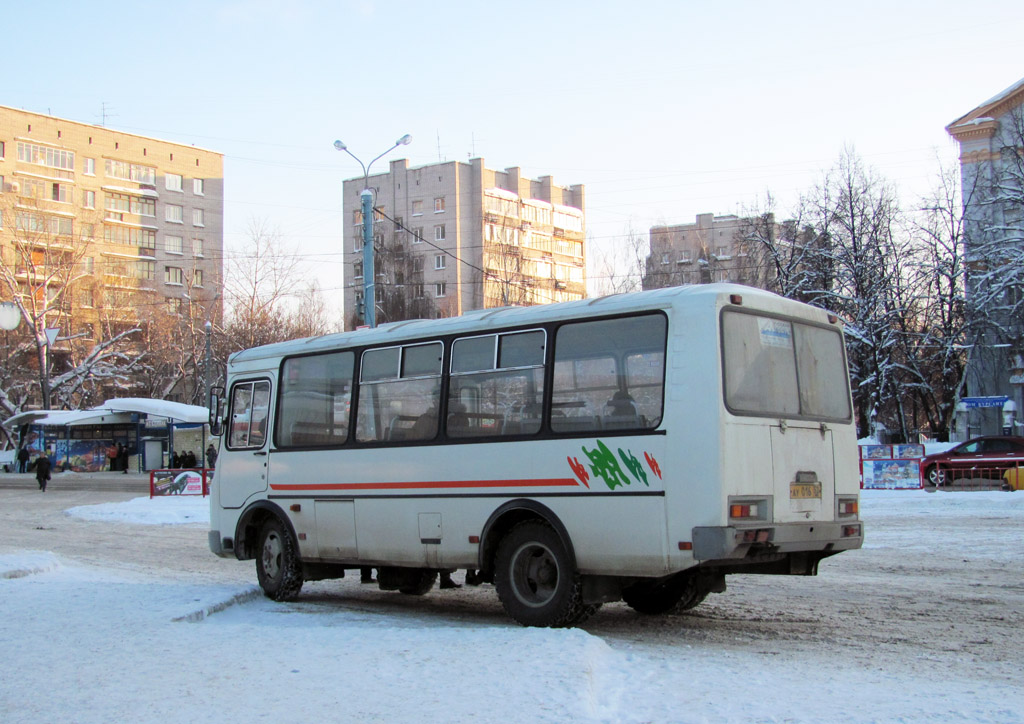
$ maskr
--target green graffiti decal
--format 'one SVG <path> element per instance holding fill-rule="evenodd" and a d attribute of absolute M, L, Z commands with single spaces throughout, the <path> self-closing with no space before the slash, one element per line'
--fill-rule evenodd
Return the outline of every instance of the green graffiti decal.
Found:
<path fill-rule="evenodd" d="M 649 487 L 647 476 L 642 464 L 631 451 L 625 451 L 619 447 L 618 452 L 619 456 L 626 467 L 633 475 L 637 479 L 644 483 L 644 485 Z"/>
<path fill-rule="evenodd" d="M 619 486 L 632 484 L 630 480 L 623 471 L 613 453 L 602 441 L 597 440 L 597 449 L 591 451 L 584 447 L 580 448 L 591 462 L 590 469 L 594 476 L 603 480 L 609 488 L 613 490 Z"/>

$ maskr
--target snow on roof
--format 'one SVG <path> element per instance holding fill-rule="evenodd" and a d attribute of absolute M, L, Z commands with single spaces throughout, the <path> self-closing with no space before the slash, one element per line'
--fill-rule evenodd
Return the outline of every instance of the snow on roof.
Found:
<path fill-rule="evenodd" d="M 118 398 L 105 401 L 101 407 L 112 411 L 145 413 L 145 414 L 168 418 L 184 422 L 199 423 L 209 421 L 209 412 L 205 407 L 164 400 L 160 400 L 144 398 Z"/>
<path fill-rule="evenodd" d="M 495 187 L 485 189 L 484 194 L 490 195 L 511 200 L 519 200 L 518 194 L 507 190 Z"/>
<path fill-rule="evenodd" d="M 1024 78 L 1023 78 L 1002 91 L 980 105 L 980 107 L 997 104 L 1006 98 L 1014 94 L 1018 90 L 1024 88 Z"/>
<path fill-rule="evenodd" d="M 172 401 L 138 398 L 118 398 L 107 401 L 101 405 L 88 409 L 65 411 L 38 410 L 21 412 L 5 420 L 3 424 L 8 427 L 23 424 L 32 424 L 56 426 L 125 421 L 121 414 L 139 413 L 166 418 L 179 422 L 200 423 L 208 421 L 209 414 L 206 408 Z M 103 420 L 112 416 L 115 418 Z"/>

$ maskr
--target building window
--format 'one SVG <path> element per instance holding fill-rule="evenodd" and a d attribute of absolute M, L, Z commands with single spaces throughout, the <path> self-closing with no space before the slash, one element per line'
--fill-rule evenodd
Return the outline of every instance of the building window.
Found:
<path fill-rule="evenodd" d="M 440 270 L 446 268 L 446 255 L 440 254 L 435 256 L 435 264 L 434 266 L 435 270 Z"/>
<path fill-rule="evenodd" d="M 168 312 L 172 314 L 180 314 L 182 309 L 182 304 L 183 300 L 176 298 L 170 298 L 166 300 Z"/>
<path fill-rule="evenodd" d="M 202 227 L 204 226 L 204 209 L 192 209 L 192 222 L 193 226 Z"/>
<path fill-rule="evenodd" d="M 95 207 L 95 191 L 87 190 L 83 190 L 83 199 L 82 203 L 85 208 L 94 209 Z"/>
<path fill-rule="evenodd" d="M 156 168 L 109 159 L 105 159 L 105 173 L 109 177 L 132 181 L 153 186 L 156 182 Z"/>
<path fill-rule="evenodd" d="M 181 268 L 171 267 L 165 267 L 165 283 L 172 285 L 183 285 L 183 273 Z"/>
<path fill-rule="evenodd" d="M 136 263 L 136 274 L 137 278 L 145 280 L 154 280 L 155 276 L 155 262 L 151 261 L 140 261 Z"/>
<path fill-rule="evenodd" d="M 435 229 L 435 241 L 442 241 L 446 239 L 445 232 L 445 225 L 438 225 L 434 227 Z"/>
<path fill-rule="evenodd" d="M 661 256 L 661 262 L 662 264 L 666 264 L 670 263 L 670 254 L 666 252 L 664 252 Z"/>
<path fill-rule="evenodd" d="M 70 151 L 18 141 L 18 160 L 23 162 L 41 165 L 67 173 L 49 174 L 69 179 L 73 177 L 75 153 Z"/>
<path fill-rule="evenodd" d="M 91 223 L 82 223 L 81 226 L 81 231 L 82 239 L 86 241 L 92 241 L 94 238 L 95 230 L 95 225 Z"/>
<path fill-rule="evenodd" d="M 183 254 L 183 237 L 166 235 L 165 238 L 165 252 L 172 254 Z"/>
<path fill-rule="evenodd" d="M 422 200 L 417 200 L 412 202 L 412 216 L 421 216 L 423 213 L 423 204 Z"/>
<path fill-rule="evenodd" d="M 0 142 L 0 158 L 4 158 L 5 156 L 5 142 L 1 141 Z"/>
<path fill-rule="evenodd" d="M 441 213 L 445 211 L 445 197 L 438 197 L 434 199 L 434 213 Z"/>
<path fill-rule="evenodd" d="M 692 262 L 692 251 L 688 249 L 683 249 L 680 253 L 680 261 L 683 262 L 688 263 Z"/>
<path fill-rule="evenodd" d="M 204 179 L 200 178 L 194 178 L 193 181 L 193 191 L 194 195 L 205 195 L 205 186 Z"/>
<path fill-rule="evenodd" d="M 412 256 L 412 272 L 423 272 L 423 257 L 419 255 L 414 255 L 416 256 Z"/>
<path fill-rule="evenodd" d="M 52 183 L 52 189 L 51 200 L 58 202 L 69 203 L 71 199 L 72 191 L 70 184 Z"/>
<path fill-rule="evenodd" d="M 361 251 L 364 245 L 363 242 L 363 238 L 361 234 L 359 234 L 354 237 L 353 242 L 353 247 L 354 251 Z"/>
<path fill-rule="evenodd" d="M 91 158 L 83 158 L 83 174 L 93 176 L 95 175 L 95 159 Z"/>
<path fill-rule="evenodd" d="M 192 251 L 194 256 L 198 258 L 202 258 L 204 256 L 203 251 L 203 240 L 200 238 L 194 238 L 191 240 L 192 246 Z"/>
<path fill-rule="evenodd" d="M 169 204 L 165 206 L 165 220 L 174 223 L 183 223 L 183 206 Z"/>
<path fill-rule="evenodd" d="M 165 175 L 165 186 L 167 190 L 176 191 L 183 191 L 183 178 L 181 175 L 169 173 Z"/>
<path fill-rule="evenodd" d="M 439 282 L 434 284 L 435 297 L 444 297 L 446 294 L 446 282 Z"/>
<path fill-rule="evenodd" d="M 193 282 L 194 286 L 201 287 L 203 286 L 203 270 L 199 269 L 195 269 L 193 272 Z"/>
<path fill-rule="evenodd" d="M 355 262 L 353 266 L 354 274 L 354 278 L 363 278 L 363 262 Z"/>
<path fill-rule="evenodd" d="M 421 243 L 424 241 L 423 236 L 423 227 L 418 227 L 413 230 L 413 244 Z"/>
<path fill-rule="evenodd" d="M 720 259 L 725 259 L 729 258 L 728 247 L 724 246 L 717 246 L 715 256 Z"/>

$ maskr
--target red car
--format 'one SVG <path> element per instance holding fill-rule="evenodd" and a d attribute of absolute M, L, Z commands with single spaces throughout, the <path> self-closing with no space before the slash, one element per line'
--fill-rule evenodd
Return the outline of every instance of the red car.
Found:
<path fill-rule="evenodd" d="M 921 461 L 920 466 L 925 485 L 940 486 L 955 478 L 966 477 L 991 477 L 998 480 L 1006 469 L 1024 466 L 1024 437 L 1002 436 L 989 436 L 971 439 L 943 452 L 925 456 Z M 999 471 L 987 476 L 984 471 Z"/>

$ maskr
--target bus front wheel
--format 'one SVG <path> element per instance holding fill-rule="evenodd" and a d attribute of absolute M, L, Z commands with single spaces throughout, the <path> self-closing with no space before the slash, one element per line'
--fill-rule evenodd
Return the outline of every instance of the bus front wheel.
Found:
<path fill-rule="evenodd" d="M 256 561 L 258 582 L 267 597 L 277 601 L 290 601 L 296 598 L 303 584 L 302 566 L 297 553 L 297 545 L 287 527 L 278 518 L 271 518 L 266 521 L 261 529 Z"/>
<path fill-rule="evenodd" d="M 571 626 L 582 622 L 596 610 L 598 606 L 583 604 L 580 576 L 572 567 L 569 555 L 555 530 L 547 524 L 534 521 L 525 521 L 514 526 L 501 541 L 497 549 L 494 582 L 500 600 L 507 614 L 516 621 L 524 626 L 557 627 Z"/>

